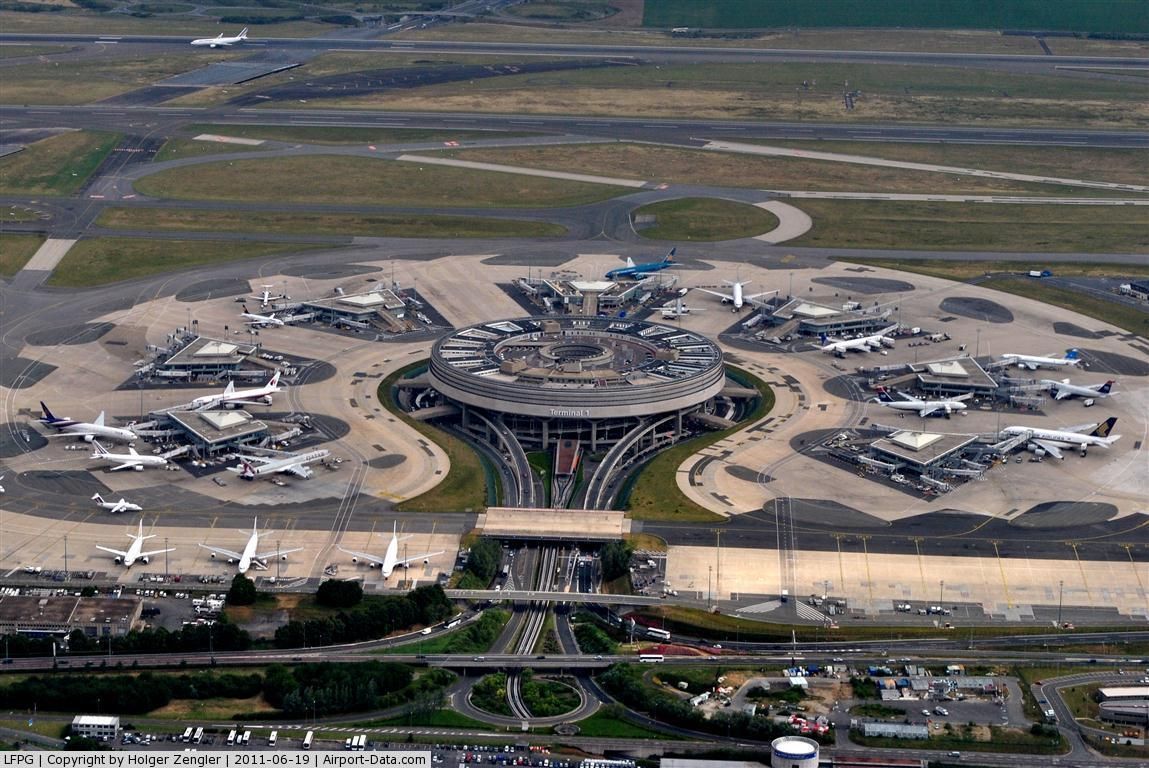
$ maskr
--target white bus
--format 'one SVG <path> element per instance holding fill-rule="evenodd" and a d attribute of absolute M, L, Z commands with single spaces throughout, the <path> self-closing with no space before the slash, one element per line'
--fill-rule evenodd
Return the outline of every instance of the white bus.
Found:
<path fill-rule="evenodd" d="M 301 749 L 305 750 L 310 750 L 314 739 L 314 732 L 309 730 L 306 734 L 303 740 Z"/>
<path fill-rule="evenodd" d="M 180 738 L 180 741 L 186 743 L 190 741 L 195 730 L 191 727 L 187 727 Z"/>
<path fill-rule="evenodd" d="M 650 637 L 652 637 L 664 640 L 670 640 L 671 636 L 670 632 L 664 629 L 654 628 L 647 627 L 646 632 Z"/>
<path fill-rule="evenodd" d="M 204 729 L 201 727 L 196 727 L 192 740 L 192 741 L 197 744 L 201 743 L 204 733 Z"/>
<path fill-rule="evenodd" d="M 268 738 L 268 747 L 275 747 L 277 741 L 278 733 L 276 730 L 273 730 Z"/>
<path fill-rule="evenodd" d="M 240 744 L 245 747 L 249 745 L 251 734 L 250 730 L 245 730 L 240 740 Z"/>
<path fill-rule="evenodd" d="M 364 751 L 366 744 L 366 734 L 360 734 L 355 737 L 353 741 L 352 748 L 355 751 Z"/>
<path fill-rule="evenodd" d="M 235 743 L 237 732 L 233 728 L 229 733 L 227 737 L 226 744 L 229 746 L 233 746 Z"/>
<path fill-rule="evenodd" d="M 664 656 L 660 654 L 641 654 L 638 660 L 642 663 L 660 663 L 664 661 Z"/>

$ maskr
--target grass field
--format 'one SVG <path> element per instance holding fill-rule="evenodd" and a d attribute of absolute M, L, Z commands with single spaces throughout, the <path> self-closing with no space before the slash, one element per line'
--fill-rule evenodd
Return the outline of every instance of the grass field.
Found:
<path fill-rule="evenodd" d="M 533 133 L 466 130 L 443 130 L 412 128 L 357 128 L 306 126 L 246 125 L 214 124 L 193 124 L 185 127 L 185 132 L 196 135 L 203 133 L 222 135 L 233 137 L 292 143 L 296 142 L 323 145 L 381 144 L 499 138 L 516 138 L 538 135 Z"/>
<path fill-rule="evenodd" d="M 202 141 L 183 138 L 172 138 L 165 142 L 153 158 L 153 162 L 159 163 L 177 159 L 193 158 L 249 152 L 256 152 L 269 149 L 272 147 L 235 144 L 222 142 Z"/>
<path fill-rule="evenodd" d="M 640 551 L 663 552 L 667 551 L 667 544 L 665 540 L 653 534 L 643 533 L 631 533 L 625 535 L 625 540 L 634 547 L 635 551 Z"/>
<path fill-rule="evenodd" d="M 355 724 L 364 727 L 411 726 L 478 730 L 482 731 L 495 730 L 493 726 L 470 718 L 452 710 L 443 709 L 428 713 L 416 713 L 383 720 L 375 720 Z"/>
<path fill-rule="evenodd" d="M 0 59 L 5 59 L 38 56 L 62 53 L 69 50 L 68 46 L 45 45 L 15 45 L 9 44 L 0 47 Z"/>
<path fill-rule="evenodd" d="M 393 402 L 391 391 L 394 382 L 414 369 L 425 366 L 427 361 L 423 360 L 407 366 L 384 378 L 377 390 L 377 398 L 385 408 L 442 449 L 447 454 L 450 464 L 446 477 L 431 490 L 395 505 L 397 510 L 415 512 L 434 512 L 478 510 L 485 506 L 487 499 L 486 476 L 479 455 L 469 446 L 458 438 L 427 424 L 414 421 Z"/>
<path fill-rule="evenodd" d="M 833 200 L 793 200 L 794 204 L 813 217 L 814 225 L 810 231 L 787 244 L 797 247 L 970 251 L 1130 253 L 1149 253 L 1149 227 L 1145 226 L 1145 209 L 1122 206 L 1075 206 Z"/>
<path fill-rule="evenodd" d="M 874 64 L 791 63 L 772 62 L 692 65 L 631 66 L 536 73 L 438 85 L 383 93 L 355 93 L 332 100 L 311 101 L 308 106 L 348 106 L 402 110 L 460 111 L 570 115 L 577 104 L 577 114 L 669 118 L 687 116 L 696 119 L 787 120 L 854 122 L 908 122 L 991 125 L 1142 127 L 1149 124 L 1149 104 L 1144 103 L 1142 83 L 1072 80 L 1055 76 L 959 68 Z M 845 110 L 843 92 L 845 82 L 856 95 L 852 110 Z"/>
<path fill-rule="evenodd" d="M 1011 193 L 1042 196 L 1113 196 L 1113 192 L 1064 187 L 1050 184 L 1023 183 L 950 174 L 879 167 L 803 158 L 771 157 L 640 144 L 621 143 L 535 147 L 488 148 L 453 151 L 450 155 L 471 160 L 581 173 L 589 169 L 609 169 L 612 176 L 669 183 L 780 190 L 861 191 L 944 194 L 984 193 Z M 1105 169 L 1138 162 L 1130 152 L 1108 158 Z M 839 148 L 820 144 L 804 148 L 867 155 L 866 147 Z M 1081 157 L 1078 170 L 1089 177 L 1086 166 L 1100 158 L 1097 154 Z M 982 166 L 994 170 L 1015 170 L 1003 157 L 992 165 Z M 891 158 L 910 160 L 914 154 L 904 157 Z"/>
<path fill-rule="evenodd" d="M 556 237 L 567 232 L 561 225 L 543 222 L 476 217 L 425 214 L 415 215 L 389 214 L 365 215 L 219 211 L 214 210 L 137 208 L 109 208 L 100 215 L 97 225 L 109 228 L 157 230 L 173 231 L 246 232 L 289 234 L 315 234 L 433 238 Z"/>
<path fill-rule="evenodd" d="M 15 719 L 0 719 L 0 727 L 18 731 L 25 731 L 56 739 L 63 738 L 63 733 L 66 726 L 63 722 L 36 718 L 30 728 L 27 718 L 17 718 Z"/>
<path fill-rule="evenodd" d="M 355 205 L 397 205 L 451 208 L 462 207 L 536 207 L 577 206 L 608 199 L 624 193 L 619 187 L 438 166 L 423 167 L 416 163 L 344 157 L 310 156 L 211 163 L 168 170 L 140 179 L 135 186 L 140 193 L 160 198 L 221 200 L 238 202 L 261 201 Z"/>
<path fill-rule="evenodd" d="M 968 280 L 996 273 L 1007 273 L 1022 274 L 1034 269 L 1046 269 L 1050 267 L 1049 263 L 1036 260 L 1031 263 L 1016 261 L 918 260 L 905 260 L 874 258 L 852 258 L 841 260 L 870 266 L 905 271 L 958 281 Z M 1053 266 L 1056 276 L 1114 277 L 1149 277 L 1149 261 L 1143 264 L 1129 264 L 1098 262 L 1058 262 Z"/>
<path fill-rule="evenodd" d="M 994 752 L 1033 755 L 1064 754 L 1070 748 L 1064 737 L 1058 733 L 1055 737 L 1031 735 L 1027 730 L 990 726 L 990 740 L 979 740 L 946 731 L 933 732 L 928 740 L 865 737 L 858 731 L 851 731 L 850 740 L 859 745 L 885 749 L 916 749 L 982 752 Z"/>
<path fill-rule="evenodd" d="M 678 737 L 631 723 L 621 717 L 621 711 L 615 711 L 616 708 L 609 706 L 576 723 L 580 730 L 579 735 L 585 737 L 633 739 L 647 739 L 674 740 Z"/>
<path fill-rule="evenodd" d="M 1123 304 L 1080 292 L 1058 287 L 1023 277 L 996 277 L 981 283 L 981 286 L 1037 300 L 1043 303 L 1056 306 L 1091 317 L 1141 335 L 1149 335 L 1149 313 Z"/>
<path fill-rule="evenodd" d="M 87 131 L 69 131 L 31 144 L 21 152 L 0 159 L 0 194 L 13 195 L 40 195 L 63 196 L 76 193 L 119 141 L 119 134 Z"/>
<path fill-rule="evenodd" d="M 885 0 L 879 3 L 859 3 L 852 0 L 823 0 L 813 3 L 764 2 L 760 0 L 718 0 L 702 4 L 693 0 L 662 0 L 644 4 L 643 25 L 649 27 L 772 28 L 863 27 L 908 28 L 1060 30 L 1091 32 L 1149 33 L 1149 11 L 1138 0 L 1110 0 L 1102 4 L 1087 0 L 1061 0 L 1051 3 L 1040 0 L 967 0 L 959 4 L 921 2 L 917 0 Z"/>
<path fill-rule="evenodd" d="M 192 38 L 213 37 L 221 33 L 234 34 L 240 29 L 224 28 L 207 19 L 155 19 L 137 18 L 125 13 L 112 13 L 104 14 L 70 10 L 63 13 L 23 13 L 7 11 L 0 12 L 0 28 L 9 33 L 84 34 L 162 34 Z M 332 26 L 325 24 L 301 21 L 259 26 L 253 29 L 252 41 L 262 37 L 309 37 L 331 32 Z M 212 57 L 220 55 L 218 50 L 209 52 Z"/>
<path fill-rule="evenodd" d="M 46 238 L 42 236 L 4 233 L 0 233 L 0 276 L 10 277 L 17 273 L 29 260 L 43 243 Z"/>
<path fill-rule="evenodd" d="M 257 712 L 276 712 L 274 708 L 263 699 L 262 694 L 248 699 L 222 698 L 196 699 L 174 699 L 166 705 L 147 714 L 147 718 L 158 719 L 187 720 L 230 720 L 240 713 Z"/>
<path fill-rule="evenodd" d="M 686 459 L 699 450 L 728 436 L 764 417 L 774 406 L 774 394 L 767 384 L 744 370 L 735 369 L 737 378 L 751 382 L 746 386 L 755 386 L 761 394 L 758 405 L 739 426 L 727 430 L 705 434 L 675 445 L 661 452 L 641 469 L 638 475 L 619 495 L 626 498 L 625 508 L 632 519 L 708 523 L 726 519 L 688 499 L 678 488 L 676 481 L 678 469 Z"/>
<path fill-rule="evenodd" d="M 648 239 L 682 241 L 701 241 L 708 242 L 752 237 L 774 229 L 778 223 L 777 217 L 769 212 L 749 204 L 720 199 L 704 198 L 684 198 L 645 205 L 633 211 L 632 217 L 655 216 L 655 225 L 638 229 L 640 236 Z"/>
<path fill-rule="evenodd" d="M 48 280 L 48 285 L 62 287 L 84 287 L 100 285 L 188 268 L 243 259 L 251 259 L 304 251 L 317 247 L 299 244 L 242 241 L 162 240 L 105 237 L 80 240 L 70 249 Z"/>

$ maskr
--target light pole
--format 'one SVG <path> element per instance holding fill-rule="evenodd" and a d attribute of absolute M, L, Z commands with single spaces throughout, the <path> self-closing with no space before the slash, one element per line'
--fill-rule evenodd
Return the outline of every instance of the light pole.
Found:
<path fill-rule="evenodd" d="M 944 596 L 944 580 L 940 580 L 939 585 L 939 608 L 944 599 L 943 594 Z"/>
<path fill-rule="evenodd" d="M 66 534 L 63 538 L 64 548 L 64 576 L 66 582 L 68 579 L 68 563 L 67 540 Z"/>
<path fill-rule="evenodd" d="M 1059 596 L 1058 611 L 1057 622 L 1059 629 L 1062 625 L 1062 617 L 1063 595 L 1063 580 L 1059 580 Z"/>
<path fill-rule="evenodd" d="M 165 537 L 164 541 L 165 551 L 165 583 L 169 582 L 170 576 L 170 568 L 168 546 L 168 537 Z"/>
<path fill-rule="evenodd" d="M 713 607 L 713 595 L 711 587 L 711 579 L 713 568 L 712 566 L 708 566 L 708 578 L 707 601 L 708 610 Z"/>

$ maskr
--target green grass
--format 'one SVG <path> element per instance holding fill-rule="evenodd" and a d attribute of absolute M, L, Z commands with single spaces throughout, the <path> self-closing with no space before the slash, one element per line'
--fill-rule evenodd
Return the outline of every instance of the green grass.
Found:
<path fill-rule="evenodd" d="M 621 707 L 607 707 L 576 723 L 580 729 L 579 736 L 601 738 L 674 740 L 678 737 L 629 722 L 622 717 Z"/>
<path fill-rule="evenodd" d="M 640 235 L 646 239 L 683 241 L 718 241 L 751 237 L 770 231 L 778 225 L 778 219 L 774 214 L 752 205 L 719 199 L 693 198 L 684 198 L 655 203 L 637 208 L 632 214 L 633 219 L 642 216 L 653 216 L 657 219 L 654 225 L 637 229 Z"/>
<path fill-rule="evenodd" d="M 382 720 L 376 720 L 359 723 L 353 725 L 364 727 L 412 726 L 423 727 L 441 727 L 459 729 L 484 730 L 495 730 L 491 725 L 475 720 L 455 711 L 443 709 L 428 713 L 420 712 Z"/>
<path fill-rule="evenodd" d="M 0 59 L 28 57 L 62 53 L 70 49 L 66 46 L 40 45 L 6 45 L 0 47 Z"/>
<path fill-rule="evenodd" d="M 808 3 L 764 2 L 760 0 L 724 0 L 702 3 L 691 0 L 662 0 L 644 5 L 643 25 L 647 27 L 770 28 L 864 27 L 909 28 L 1060 30 L 1090 32 L 1149 33 L 1149 12 L 1139 0 L 1114 0 L 1101 4 L 1088 0 L 1062 0 L 1052 3 L 1041 0 L 967 0 L 961 3 L 924 3 L 919 0 L 889 0 L 861 3 L 851 0 L 824 0 Z"/>
<path fill-rule="evenodd" d="M 555 207 L 576 206 L 605 200 L 624 193 L 619 188 L 595 184 L 439 166 L 423 166 L 413 162 L 332 156 L 309 156 L 210 163 L 166 170 L 136 181 L 136 190 L 143 194 L 168 199 L 358 205 L 398 205 L 448 208 L 461 207 L 503 208 L 508 207 Z"/>
<path fill-rule="evenodd" d="M 106 237 L 82 240 L 74 245 L 64 257 L 48 280 L 48 285 L 62 287 L 87 287 L 143 277 L 176 270 L 244 259 L 260 258 L 308 250 L 319 246 L 299 244 L 240 241 L 154 240 Z"/>
<path fill-rule="evenodd" d="M 70 131 L 35 142 L 20 152 L 0 159 L 0 195 L 40 195 L 63 196 L 73 194 L 81 187 L 119 141 L 119 134 L 88 131 Z"/>
<path fill-rule="evenodd" d="M 728 375 L 758 389 L 760 393 L 758 404 L 740 425 L 730 429 L 701 435 L 662 451 L 642 468 L 639 473 L 620 495 L 625 497 L 625 506 L 631 519 L 683 522 L 718 522 L 725 519 L 689 499 L 677 488 L 676 475 L 680 466 L 690 456 L 708 445 L 715 443 L 760 419 L 770 412 L 774 404 L 774 393 L 764 381 L 746 371 L 727 366 Z"/>
<path fill-rule="evenodd" d="M 14 730 L 31 732 L 39 735 L 58 739 L 63 738 L 63 732 L 66 726 L 63 722 L 39 718 L 35 719 L 31 727 L 29 727 L 27 718 L 19 718 L 15 719 L 0 719 L 0 727 Z"/>
<path fill-rule="evenodd" d="M 511 617 L 510 611 L 491 609 L 484 612 L 478 622 L 469 625 L 463 630 L 441 635 L 429 640 L 378 649 L 375 653 L 384 654 L 451 654 L 484 653 L 488 651 Z"/>
<path fill-rule="evenodd" d="M 787 244 L 797 247 L 963 251 L 1134 253 L 1149 253 L 1149 227 L 1145 226 L 1145 211 L 1141 207 L 987 204 L 836 200 L 794 200 L 790 202 L 811 215 L 815 224 L 811 230 Z"/>
<path fill-rule="evenodd" d="M 484 676 L 473 686 L 470 700 L 472 705 L 481 710 L 495 714 L 509 716 L 514 715 L 508 703 L 506 692 L 507 675 L 501 672 Z"/>
<path fill-rule="evenodd" d="M 270 141 L 327 145 L 385 144 L 499 138 L 518 138 L 538 135 L 530 132 L 509 132 L 466 130 L 446 130 L 411 128 L 355 128 L 308 126 L 243 125 L 220 124 L 191 124 L 183 130 L 190 134 L 206 133 L 240 138 L 259 139 Z"/>
<path fill-rule="evenodd" d="M 0 276 L 11 277 L 23 268 L 47 238 L 39 235 L 28 235 L 4 233 L 0 232 Z"/>
<path fill-rule="evenodd" d="M 1046 304 L 1057 306 L 1116 326 L 1140 335 L 1149 335 L 1149 313 L 1116 301 L 1110 301 L 1096 296 L 1054 286 L 1027 278 L 995 278 L 980 284 L 983 286 L 1036 300 Z"/>
<path fill-rule="evenodd" d="M 859 716 L 886 719 L 903 719 L 907 713 L 904 710 L 875 703 L 858 704 L 850 708 L 849 713 L 854 716 Z"/>
<path fill-rule="evenodd" d="M 528 710 L 536 717 L 549 717 L 561 715 L 570 712 L 580 704 L 579 694 L 569 685 L 563 682 L 531 676 L 522 682 L 522 699 Z"/>
<path fill-rule="evenodd" d="M 157 164 L 171 160 L 250 152 L 256 152 L 273 148 L 266 146 L 260 146 L 246 145 L 222 142 L 204 141 L 182 138 L 174 138 L 167 140 L 151 161 Z"/>
<path fill-rule="evenodd" d="M 433 488 L 426 492 L 396 505 L 398 511 L 421 512 L 471 511 L 482 508 L 487 502 L 487 477 L 478 453 L 459 438 L 427 424 L 413 420 L 396 405 L 391 394 L 394 383 L 410 372 L 426 366 L 427 360 L 422 360 L 411 364 L 386 377 L 381 383 L 377 391 L 378 401 L 390 412 L 437 445 L 447 454 L 450 464 L 446 477 Z"/>
<path fill-rule="evenodd" d="M 220 211 L 204 209 L 110 208 L 102 213 L 97 222 L 99 227 L 175 231 L 252 232 L 287 234 L 315 234 L 426 238 L 461 238 L 551 237 L 565 235 L 565 226 L 546 222 L 477 217 L 473 216 L 380 214 L 371 215 Z"/>

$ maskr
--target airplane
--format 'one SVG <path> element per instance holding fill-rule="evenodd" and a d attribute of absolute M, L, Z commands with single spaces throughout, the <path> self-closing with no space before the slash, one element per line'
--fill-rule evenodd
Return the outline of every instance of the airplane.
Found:
<path fill-rule="evenodd" d="M 879 405 L 897 410 L 917 411 L 922 418 L 938 413 L 943 413 L 947 419 L 953 411 L 962 411 L 968 407 L 964 401 L 970 398 L 973 394 L 968 394 L 953 398 L 938 400 L 923 400 L 901 393 L 903 400 L 895 400 L 888 389 L 880 386 L 877 390 L 879 394 L 877 401 Z"/>
<path fill-rule="evenodd" d="M 1118 418 L 1112 417 L 1099 424 L 1087 424 L 1062 430 L 1053 430 L 1021 426 L 1006 427 L 1001 434 L 1008 436 L 1023 436 L 1027 438 L 1029 449 L 1035 451 L 1040 448 L 1055 458 L 1064 459 L 1062 448 L 1078 447 L 1082 456 L 1086 455 L 1088 447 L 1096 445 L 1108 448 L 1122 436 L 1120 435 L 1109 435 Z"/>
<path fill-rule="evenodd" d="M 292 455 L 282 458 L 275 459 L 264 457 L 240 455 L 241 464 L 236 467 L 229 467 L 228 470 L 237 474 L 243 479 L 252 480 L 262 476 L 278 473 L 289 473 L 304 479 L 309 478 L 314 474 L 307 464 L 326 459 L 330 452 L 324 448 L 306 453 Z"/>
<path fill-rule="evenodd" d="M 6 491 L 3 485 L 0 485 L 0 493 L 6 493 Z M 4 476 L 5 475 L 0 475 L 0 481 L 2 481 Z"/>
<path fill-rule="evenodd" d="M 662 318 L 678 318 L 693 312 L 706 311 L 703 309 L 690 307 L 685 304 L 680 295 L 673 303 L 665 305 L 659 308 Z"/>
<path fill-rule="evenodd" d="M 249 28 L 245 26 L 239 34 L 233 37 L 225 37 L 222 32 L 219 36 L 212 38 L 202 38 L 191 41 L 191 46 L 207 46 L 211 48 L 226 47 L 245 42 L 247 39 Z"/>
<path fill-rule="evenodd" d="M 1057 358 L 1050 356 L 1035 356 L 1009 353 L 1002 355 L 1002 361 L 1006 364 L 1015 363 L 1018 367 L 1033 370 L 1043 367 L 1056 368 L 1054 367 L 1077 366 L 1082 362 L 1079 357 L 1078 349 L 1068 349 L 1063 357 Z"/>
<path fill-rule="evenodd" d="M 301 551 L 301 547 L 283 550 L 258 553 L 259 532 L 257 525 L 257 519 L 254 519 L 251 534 L 241 554 L 233 551 L 200 543 L 200 547 L 209 550 L 213 559 L 218 555 L 228 558 L 228 563 L 238 564 L 238 572 L 243 575 L 254 565 L 257 569 L 267 570 L 267 559 L 279 555 L 282 560 L 286 560 L 286 554 Z"/>
<path fill-rule="evenodd" d="M 625 279 L 639 280 L 645 277 L 673 266 L 676 248 L 672 248 L 661 261 L 637 264 L 628 256 L 626 266 L 610 270 L 605 275 L 608 280 Z"/>
<path fill-rule="evenodd" d="M 191 407 L 195 410 L 202 410 L 219 406 L 272 405 L 272 394 L 283 391 L 279 384 L 281 372 L 277 371 L 264 386 L 243 390 L 236 390 L 233 381 L 229 381 L 223 393 L 198 397 L 191 402 Z"/>
<path fill-rule="evenodd" d="M 1060 381 L 1043 379 L 1040 383 L 1047 388 L 1057 401 L 1078 396 L 1089 398 L 1105 398 L 1110 396 L 1113 380 L 1107 381 L 1103 384 L 1088 386 L 1074 385 L 1070 383 L 1070 379 L 1066 378 Z"/>
<path fill-rule="evenodd" d="M 58 434 L 47 437 L 64 437 L 69 436 L 80 437 L 87 442 L 91 442 L 96 438 L 128 443 L 135 442 L 139 437 L 129 429 L 105 426 L 105 412 L 101 411 L 95 422 L 89 423 L 81 422 L 67 418 L 59 418 L 53 415 L 42 400 L 40 404 L 44 415 L 40 418 L 40 422 L 57 430 Z"/>
<path fill-rule="evenodd" d="M 161 456 L 139 455 L 134 448 L 128 446 L 129 454 L 114 454 L 109 452 L 97 441 L 93 440 L 94 450 L 89 459 L 117 465 L 111 467 L 111 471 L 115 471 L 129 468 L 140 471 L 149 466 L 163 466 L 167 464 L 167 459 Z"/>
<path fill-rule="evenodd" d="M 723 283 L 731 287 L 731 293 L 727 293 L 701 288 L 696 289 L 703 292 L 720 298 L 723 304 L 731 304 L 734 312 L 740 311 L 747 302 L 755 307 L 764 306 L 764 302 L 758 301 L 759 297 L 778 293 L 777 290 L 761 292 L 753 295 L 744 295 L 744 287 L 752 281 L 731 281 L 727 280 Z"/>
<path fill-rule="evenodd" d="M 116 502 L 105 501 L 99 493 L 95 493 L 90 499 L 97 501 L 98 506 L 109 511 L 114 514 L 126 511 L 137 512 L 142 511 L 142 508 L 138 505 L 127 501 L 123 498 Z"/>
<path fill-rule="evenodd" d="M 272 294 L 269 289 L 273 287 L 272 285 L 262 285 L 263 290 L 258 294 L 251 296 L 250 298 L 259 300 L 262 307 L 267 307 L 271 301 L 281 299 L 289 299 L 290 297 L 285 294 Z"/>
<path fill-rule="evenodd" d="M 820 334 L 820 350 L 825 353 L 832 353 L 840 357 L 850 350 L 866 352 L 883 346 L 894 347 L 895 341 L 887 336 L 897 329 L 898 325 L 894 325 L 868 336 L 845 340 L 832 340 L 825 334 Z"/>
<path fill-rule="evenodd" d="M 144 535 L 142 528 L 142 517 L 139 523 L 138 534 L 126 534 L 132 539 L 132 543 L 126 551 L 119 550 L 112 548 L 96 545 L 97 549 L 111 553 L 115 555 L 114 562 L 121 564 L 126 568 L 130 568 L 137 560 L 144 564 L 148 564 L 152 556 L 174 551 L 174 547 L 145 552 L 141 551 L 143 543 L 146 539 L 154 538 L 154 535 Z"/>
<path fill-rule="evenodd" d="M 398 556 L 398 543 L 404 539 L 411 538 L 411 536 L 397 537 L 397 522 L 393 522 L 393 535 L 382 558 L 371 554 L 352 551 L 339 547 L 340 551 L 352 556 L 352 561 L 357 563 L 361 559 L 367 561 L 369 568 L 380 567 L 384 579 L 389 577 L 396 566 L 407 568 L 411 562 L 422 559 L 424 563 L 428 562 L 429 558 L 444 553 L 441 551 L 421 554 L 401 559 Z"/>
<path fill-rule="evenodd" d="M 242 307 L 241 317 L 246 318 L 246 324 L 256 326 L 270 326 L 281 327 L 285 325 L 284 321 L 276 317 L 274 312 L 269 315 L 262 315 L 250 312 L 244 303 Z"/>

